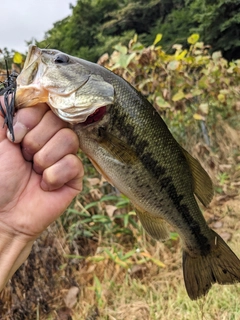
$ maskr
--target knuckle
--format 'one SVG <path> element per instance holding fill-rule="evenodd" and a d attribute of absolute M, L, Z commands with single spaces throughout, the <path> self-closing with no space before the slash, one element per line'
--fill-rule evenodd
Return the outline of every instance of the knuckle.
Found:
<path fill-rule="evenodd" d="M 33 158 L 33 161 L 34 169 L 37 173 L 41 173 L 45 170 L 48 165 L 48 158 L 46 154 L 44 154 L 40 151 L 41 152 L 36 153 Z"/>
<path fill-rule="evenodd" d="M 79 148 L 79 141 L 77 136 L 75 133 L 75 132 L 68 128 L 63 128 L 59 133 L 59 139 L 64 147 L 66 147 L 66 151 L 69 153 L 77 153 L 77 152 Z"/>
<path fill-rule="evenodd" d="M 54 170 L 51 169 L 53 168 L 49 168 L 45 170 L 44 170 L 43 174 L 43 178 L 45 182 L 46 182 L 49 187 L 53 188 L 58 186 L 59 184 L 59 178 L 55 175 Z"/>
<path fill-rule="evenodd" d="M 41 147 L 41 145 L 35 140 L 34 140 L 30 134 L 27 134 L 24 138 L 22 142 L 22 149 L 26 151 L 28 154 L 33 156 Z"/>

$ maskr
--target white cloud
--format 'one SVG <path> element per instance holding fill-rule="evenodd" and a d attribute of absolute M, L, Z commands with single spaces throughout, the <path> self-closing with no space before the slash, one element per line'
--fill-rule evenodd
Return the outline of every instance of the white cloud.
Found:
<path fill-rule="evenodd" d="M 1 17 L 0 50 L 5 47 L 9 50 L 13 49 L 23 53 L 27 52 L 28 48 L 25 41 L 29 41 L 34 38 L 40 41 L 44 38 L 44 34 L 53 27 L 53 24 L 57 21 L 61 20 L 71 14 L 70 3 L 75 5 L 78 0 L 9 0 L 1 1 L 1 6 L 0 11 Z"/>

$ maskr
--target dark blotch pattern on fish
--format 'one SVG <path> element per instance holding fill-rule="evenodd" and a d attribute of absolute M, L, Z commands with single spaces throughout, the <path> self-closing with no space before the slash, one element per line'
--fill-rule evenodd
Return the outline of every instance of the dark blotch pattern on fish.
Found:
<path fill-rule="evenodd" d="M 181 214 L 182 218 L 190 227 L 191 232 L 195 235 L 197 242 L 198 240 L 199 247 L 201 250 L 201 254 L 203 255 L 207 255 L 210 251 L 210 246 L 208 238 L 204 236 L 201 232 L 200 226 L 197 221 L 196 222 L 192 216 L 191 215 L 188 206 L 184 204 L 181 204 L 182 198 L 183 200 L 183 195 L 178 195 L 176 189 L 174 185 L 171 180 L 171 182 L 167 187 L 166 185 L 166 189 L 169 196 L 176 208 L 179 213 Z M 168 178 L 171 179 L 171 177 Z"/>
<path fill-rule="evenodd" d="M 130 123 L 126 124 L 125 117 L 120 114 L 117 109 L 116 107 L 113 111 L 111 116 L 112 126 L 117 128 L 123 137 L 124 136 L 127 140 L 128 145 L 133 145 L 137 156 L 141 161 L 146 169 L 150 172 L 158 179 L 163 175 L 164 175 L 166 171 L 164 167 L 160 166 L 157 161 L 153 158 L 150 152 L 144 152 L 145 150 L 149 145 L 148 141 L 141 139 L 141 141 L 138 141 L 138 135 L 134 134 L 134 127 L 129 124 Z"/>
<path fill-rule="evenodd" d="M 164 176 L 166 169 L 158 164 L 158 161 L 155 160 L 150 152 L 144 150 L 149 146 L 149 142 L 141 138 L 141 141 L 138 141 L 138 136 L 134 132 L 134 127 L 129 124 L 130 123 L 126 124 L 126 120 L 124 116 L 119 112 L 117 108 L 112 109 L 111 119 L 112 123 L 110 127 L 117 128 L 121 135 L 125 137 L 127 140 L 128 145 L 132 145 L 134 147 L 137 157 L 139 158 L 146 169 L 153 174 L 153 175 L 158 181 L 160 189 L 165 189 L 169 197 L 172 201 L 174 205 L 184 221 L 189 225 L 192 233 L 195 236 L 201 250 L 201 255 L 207 255 L 210 251 L 210 246 L 208 238 L 201 233 L 201 229 L 199 224 L 191 215 L 188 206 L 185 204 L 180 204 L 184 197 L 182 194 L 178 195 L 177 191 L 175 187 L 171 176 Z"/>

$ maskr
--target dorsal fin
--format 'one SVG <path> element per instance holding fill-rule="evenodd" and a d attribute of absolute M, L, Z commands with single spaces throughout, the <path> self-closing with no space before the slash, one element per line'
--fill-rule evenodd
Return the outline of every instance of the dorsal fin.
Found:
<path fill-rule="evenodd" d="M 203 168 L 199 162 L 189 154 L 186 150 L 181 147 L 181 148 L 188 163 L 191 169 L 192 174 L 193 178 L 194 192 L 203 205 L 207 206 L 211 201 L 214 193 L 213 186 L 211 179 L 208 174 Z"/>

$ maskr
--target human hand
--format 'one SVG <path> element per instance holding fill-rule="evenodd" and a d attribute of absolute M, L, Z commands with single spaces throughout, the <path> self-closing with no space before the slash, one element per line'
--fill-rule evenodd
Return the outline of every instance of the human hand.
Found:
<path fill-rule="evenodd" d="M 79 145 L 77 136 L 65 123 L 52 113 L 45 104 L 37 106 L 19 110 L 16 115 L 14 129 L 16 143 L 12 143 L 6 136 L 6 128 L 2 128 L 5 119 L 0 115 L 0 192 L 1 196 L 0 201 L 0 272 L 3 276 L 3 269 L 9 272 L 5 277 L 9 278 L 26 258 L 36 237 L 63 212 L 75 196 L 80 192 L 82 187 L 83 167 L 76 155 Z M 11 270 L 9 271 L 9 262 L 1 268 L 1 260 L 3 255 L 7 256 L 12 249 L 13 254 Z M 5 261 L 9 261 L 8 257 Z"/>

